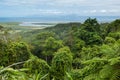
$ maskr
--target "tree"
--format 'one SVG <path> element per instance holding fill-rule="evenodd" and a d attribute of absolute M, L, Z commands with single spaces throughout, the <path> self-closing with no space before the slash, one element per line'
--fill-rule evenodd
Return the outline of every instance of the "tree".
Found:
<path fill-rule="evenodd" d="M 30 56 L 30 54 L 31 54 L 29 49 L 26 43 L 20 42 L 12 42 L 6 45 L 2 44 L 2 52 L 0 52 L 0 56 L 3 58 L 1 60 L 0 58 L 1 66 L 7 66 L 14 63 L 28 60 Z"/>
<path fill-rule="evenodd" d="M 44 50 L 45 41 L 50 37 L 55 37 L 55 33 L 51 32 L 42 32 L 40 33 L 36 35 L 35 34 L 35 38 L 32 42 L 32 44 L 34 48 L 32 51 L 34 55 L 39 57 L 40 58 L 44 59 L 45 56 L 42 54 Z"/>
<path fill-rule="evenodd" d="M 88 19 L 83 23 L 81 27 L 78 27 L 80 28 L 76 30 L 78 31 L 74 30 L 76 31 L 72 31 L 74 32 L 74 36 L 78 37 L 77 38 L 82 40 L 85 41 L 86 45 L 93 45 L 98 44 L 96 45 L 101 44 L 102 44 L 102 38 L 100 32 L 101 31 L 100 26 L 96 19 L 92 19 L 90 18 Z"/>
<path fill-rule="evenodd" d="M 100 30 L 100 25 L 97 21 L 96 19 L 87 18 L 89 19 L 85 20 L 84 24 L 83 25 L 84 29 L 90 32 L 98 32 L 99 34 Z"/>
<path fill-rule="evenodd" d="M 34 56 L 30 56 L 32 57 L 27 61 L 24 63 L 24 67 L 29 69 L 29 71 L 28 72 L 32 74 L 40 73 L 42 76 L 48 73 L 50 68 L 46 61 L 43 60 L 38 58 L 39 57 Z"/>
<path fill-rule="evenodd" d="M 108 37 L 111 37 L 117 40 L 120 39 L 120 32 L 110 32 L 108 35 Z"/>
<path fill-rule="evenodd" d="M 70 73 L 69 72 L 71 71 L 72 67 L 72 54 L 69 48 L 68 47 L 64 47 L 60 49 L 59 49 L 56 53 L 52 61 L 52 69 L 51 73 L 54 79 L 57 80 L 65 80 L 66 72 Z"/>
<path fill-rule="evenodd" d="M 112 32 L 116 32 L 120 31 L 120 19 L 118 19 L 114 21 L 109 24 L 107 29 L 108 33 Z"/>
<path fill-rule="evenodd" d="M 111 44 L 115 43 L 115 39 L 111 37 L 106 37 L 104 41 L 106 45 L 107 44 Z"/>
<path fill-rule="evenodd" d="M 3 42 L 5 41 L 0 40 L 0 58 L 1 56 L 0 62 L 0 66 L 5 66 L 9 63 L 8 58 L 7 52 L 8 48 L 7 44 L 5 43 Z"/>
<path fill-rule="evenodd" d="M 46 60 L 48 62 L 48 61 L 51 62 L 52 58 L 55 53 L 56 51 L 57 53 L 57 50 L 63 47 L 63 45 L 62 41 L 54 39 L 53 37 L 49 37 L 45 42 L 45 44 L 43 46 L 43 50 L 42 54 L 46 56 Z M 47 60 L 48 59 L 49 57 L 49 60 Z"/>
<path fill-rule="evenodd" d="M 81 78 L 85 80 L 119 80 L 120 78 L 120 66 L 119 68 L 120 64 L 120 56 L 119 58 L 120 52 L 120 46 L 119 42 L 115 42 L 113 43 L 109 43 L 112 45 L 106 44 L 104 44 L 100 46 L 99 47 L 97 51 L 97 54 L 99 55 L 94 55 L 94 58 L 93 56 L 92 58 L 90 54 L 96 52 L 95 50 L 94 50 L 90 52 L 91 49 L 90 48 L 88 52 L 86 52 L 90 55 L 86 57 L 86 55 L 85 54 L 87 53 L 82 54 L 80 55 L 84 56 L 82 61 L 81 61 L 84 66 L 82 69 L 80 69 L 81 72 L 79 73 L 83 75 L 82 76 Z M 87 51 L 86 48 L 83 52 Z M 89 58 L 91 57 L 91 59 Z"/>

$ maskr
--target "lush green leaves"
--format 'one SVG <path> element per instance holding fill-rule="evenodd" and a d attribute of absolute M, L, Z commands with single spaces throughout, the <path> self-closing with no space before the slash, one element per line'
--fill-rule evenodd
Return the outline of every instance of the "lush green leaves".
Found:
<path fill-rule="evenodd" d="M 0 37 L 0 58 L 1 56 L 0 62 L 0 66 L 4 66 L 0 68 L 0 80 L 120 80 L 120 20 L 116 20 L 110 23 L 105 23 L 99 24 L 96 19 L 93 19 L 89 18 L 82 24 L 79 23 L 59 24 L 53 27 L 40 30 L 33 31 L 26 34 L 27 35 L 32 34 L 30 38 L 26 38 L 29 36 L 24 36 L 28 44 L 26 44 L 27 43 L 19 41 L 15 40 L 16 41 L 10 40 L 12 39 L 8 37 L 8 33 L 6 30 Z M 32 50 L 29 49 L 28 43 L 32 46 Z M 0 31 L 3 27 L 0 26 Z M 19 64 L 17 63 L 22 63 L 22 64 L 17 65 Z M 31 52 L 29 51 L 32 51 L 32 55 Z M 24 66 L 23 64 L 25 61 Z M 37 57 L 34 56 L 36 55 Z"/>

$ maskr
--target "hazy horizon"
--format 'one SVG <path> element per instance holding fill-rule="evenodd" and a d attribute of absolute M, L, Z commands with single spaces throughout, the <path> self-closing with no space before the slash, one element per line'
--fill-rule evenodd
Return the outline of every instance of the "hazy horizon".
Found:
<path fill-rule="evenodd" d="M 86 19 L 91 18 L 95 18 L 100 22 L 109 22 L 113 21 L 117 19 L 120 19 L 120 16 L 82 16 L 68 15 L 70 16 L 67 15 L 65 16 L 48 16 L 50 17 L 46 16 L 42 16 L 34 17 L 35 16 L 27 17 L 0 17 L 0 22 L 40 22 L 47 23 L 51 22 L 56 23 L 63 22 L 61 23 L 68 22 L 84 22 Z"/>

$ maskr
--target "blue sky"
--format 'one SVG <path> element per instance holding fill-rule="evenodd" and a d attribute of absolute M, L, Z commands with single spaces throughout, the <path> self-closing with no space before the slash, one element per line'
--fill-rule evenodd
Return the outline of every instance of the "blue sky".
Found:
<path fill-rule="evenodd" d="M 33 16 L 37 16 L 41 15 L 44 16 L 59 15 L 57 16 L 66 15 L 71 15 L 88 16 L 120 16 L 120 0 L 0 0 L 0 17 L 16 17 Z"/>

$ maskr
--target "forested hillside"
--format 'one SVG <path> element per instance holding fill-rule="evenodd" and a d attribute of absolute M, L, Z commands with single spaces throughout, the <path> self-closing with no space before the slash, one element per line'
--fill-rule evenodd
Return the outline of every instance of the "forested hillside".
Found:
<path fill-rule="evenodd" d="M 82 23 L 65 23 L 57 24 L 56 26 L 45 28 L 46 29 L 35 30 L 27 32 L 14 34 L 10 32 L 10 30 L 3 26 L 0 26 L 0 76 L 0 80 L 120 80 L 120 19 L 118 19 L 112 22 L 108 23 L 100 23 L 95 19 L 88 18 L 87 20 L 86 20 Z"/>

